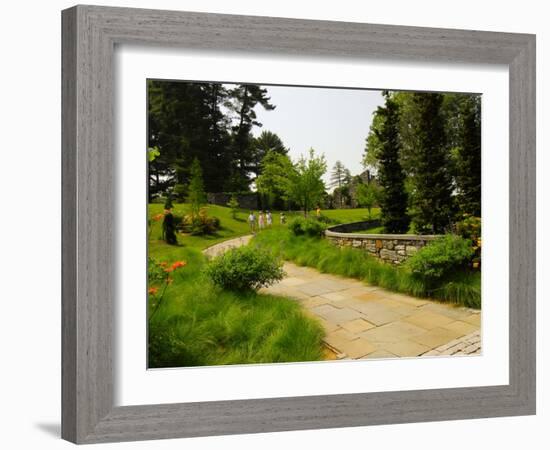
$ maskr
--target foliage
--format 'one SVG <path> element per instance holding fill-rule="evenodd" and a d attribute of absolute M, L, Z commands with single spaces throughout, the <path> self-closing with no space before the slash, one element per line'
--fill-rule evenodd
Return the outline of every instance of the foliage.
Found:
<path fill-rule="evenodd" d="M 182 231 L 195 235 L 206 235 L 215 233 L 221 227 L 221 221 L 216 217 L 208 215 L 208 208 L 200 208 L 197 215 L 189 214 L 184 217 L 182 224 Z"/>
<path fill-rule="evenodd" d="M 195 158 L 192 163 L 190 172 L 191 176 L 188 188 L 188 194 L 187 201 L 190 205 L 190 214 L 193 220 L 198 216 L 202 206 L 206 203 L 206 195 L 204 190 L 204 186 L 201 166 L 197 158 Z"/>
<path fill-rule="evenodd" d="M 164 209 L 167 210 L 171 210 L 173 207 L 173 201 L 171 192 L 169 192 L 166 197 L 164 204 Z"/>
<path fill-rule="evenodd" d="M 406 176 L 405 188 L 409 195 L 410 206 L 408 213 L 413 219 L 418 232 L 440 233 L 447 231 L 458 208 L 460 214 L 467 213 L 479 216 L 481 208 L 481 97 L 475 94 L 441 94 L 402 92 L 393 92 L 386 95 L 386 107 L 388 97 L 395 103 L 399 116 L 395 137 L 395 141 L 399 148 L 399 162 Z M 379 172 L 382 165 L 382 150 L 387 143 L 383 136 L 387 118 L 384 109 L 380 108 L 375 112 L 367 140 L 363 161 L 364 166 Z"/>
<path fill-rule="evenodd" d="M 213 283 L 225 289 L 236 291 L 256 290 L 262 287 L 268 286 L 280 280 L 284 277 L 284 272 L 282 268 L 282 262 L 271 254 L 268 250 L 247 246 L 233 249 L 232 249 L 214 259 L 207 267 L 205 272 Z"/>
<path fill-rule="evenodd" d="M 288 227 L 294 235 L 305 235 L 313 237 L 318 237 L 322 236 L 326 228 L 323 222 L 317 219 L 309 218 L 305 218 L 301 216 L 297 216 L 289 222 Z"/>
<path fill-rule="evenodd" d="M 325 191 L 325 186 L 322 177 L 326 172 L 327 168 L 326 161 L 323 155 L 317 157 L 314 150 L 310 149 L 308 158 L 302 156 L 295 165 L 295 169 L 288 174 L 287 192 L 290 199 L 296 202 L 299 206 L 303 208 L 305 215 L 320 202 Z"/>
<path fill-rule="evenodd" d="M 293 261 L 298 264 L 315 268 L 322 272 L 335 274 L 360 279 L 371 285 L 376 285 L 394 291 L 412 295 L 418 297 L 427 297 L 477 308 L 481 307 L 481 280 L 480 273 L 457 269 L 450 274 L 448 278 L 433 283 L 429 283 L 421 277 L 414 276 L 408 268 L 395 266 L 381 262 L 364 251 L 348 247 L 340 248 L 331 244 L 325 240 L 308 237 L 303 235 L 296 236 L 288 230 L 281 228 L 267 231 L 256 236 L 252 243 L 261 247 L 268 248 L 276 254 L 285 259 Z"/>
<path fill-rule="evenodd" d="M 442 94 L 432 93 L 411 93 L 410 98 L 413 106 L 408 127 L 411 149 L 408 155 L 409 178 L 411 183 L 411 212 L 415 229 L 418 233 L 427 233 L 438 234 L 448 231 L 454 213 L 452 193 L 453 189 L 449 158 L 449 154 L 446 147 L 445 125 L 441 111 L 443 99 Z"/>
<path fill-rule="evenodd" d="M 373 207 L 378 203 L 380 195 L 380 191 L 377 184 L 373 182 L 369 183 L 361 183 L 356 186 L 356 199 L 359 206 L 366 207 L 368 211 L 368 215 L 369 221 L 372 217 L 371 212 Z"/>
<path fill-rule="evenodd" d="M 261 166 L 261 173 L 256 180 L 256 186 L 259 193 L 265 195 L 268 200 L 268 207 L 272 207 L 276 200 L 280 199 L 284 202 L 288 201 L 289 181 L 289 177 L 295 170 L 290 158 L 286 154 L 282 154 L 275 151 L 268 151 L 262 161 Z"/>
<path fill-rule="evenodd" d="M 288 153 L 289 149 L 285 147 L 283 142 L 277 134 L 268 130 L 263 130 L 259 136 L 253 139 L 253 144 L 252 142 L 254 157 L 253 170 L 257 178 L 264 173 L 264 163 L 266 156 L 270 153 L 274 153 L 285 157 Z"/>
<path fill-rule="evenodd" d="M 261 127 L 261 123 L 258 123 L 255 109 L 258 105 L 269 111 L 275 109 L 275 106 L 270 103 L 270 99 L 267 94 L 267 89 L 257 85 L 248 85 L 237 85 L 229 91 L 231 99 L 227 104 L 229 108 L 237 117 L 237 122 L 232 128 L 232 143 L 230 153 L 240 156 L 236 163 L 232 168 L 229 190 L 234 191 L 248 190 L 250 182 L 250 173 L 258 175 L 260 171 L 260 164 L 263 156 L 261 146 L 259 150 L 254 144 L 254 139 L 251 132 L 254 126 Z"/>
<path fill-rule="evenodd" d="M 147 84 L 148 106 L 148 146 L 159 148 L 160 154 L 154 161 L 149 163 L 149 191 L 151 196 L 163 193 L 176 184 L 184 186 L 189 185 L 190 175 L 189 170 L 194 159 L 198 159 L 203 167 L 206 183 L 206 190 L 218 193 L 229 176 L 233 164 L 231 152 L 226 151 L 231 143 L 230 118 L 222 112 L 223 104 L 230 100 L 230 94 L 224 85 L 216 83 L 192 83 L 171 81 L 149 80 Z"/>
<path fill-rule="evenodd" d="M 199 366 L 230 364 L 270 363 L 302 361 L 314 361 L 323 359 L 323 329 L 319 322 L 305 315 L 296 301 L 283 297 L 261 294 L 251 291 L 245 293 L 223 290 L 213 285 L 203 273 L 207 258 L 194 245 L 199 245 L 207 238 L 186 237 L 186 246 L 170 247 L 160 241 L 150 241 L 150 253 L 154 253 L 157 260 L 166 260 L 168 265 L 181 259 L 188 263 L 184 269 L 179 271 L 166 291 L 161 306 L 149 321 L 148 364 L 149 368 Z M 219 207 L 213 210 L 231 221 L 228 208 Z"/>
<path fill-rule="evenodd" d="M 477 216 L 481 215 L 481 100 L 480 96 L 455 95 L 447 97 L 445 112 L 449 121 L 448 131 L 450 142 L 452 146 L 451 155 L 454 165 L 453 169 L 457 190 L 457 200 L 461 212 Z"/>
<path fill-rule="evenodd" d="M 254 145 L 253 128 L 262 126 L 256 119 L 256 111 L 259 105 L 268 111 L 275 108 L 269 101 L 266 89 L 255 85 L 238 84 L 231 88 L 221 83 L 200 83 L 160 80 L 149 80 L 147 84 L 148 106 L 148 147 L 158 149 L 160 153 L 154 160 L 149 162 L 149 200 L 163 193 L 177 184 L 184 186 L 188 185 L 190 180 L 189 170 L 193 159 L 198 158 L 204 172 L 205 188 L 206 192 L 248 191 L 251 180 L 251 174 L 256 174 L 264 151 L 261 147 Z"/>
<path fill-rule="evenodd" d="M 160 152 L 157 145 L 153 147 L 149 147 L 148 150 L 148 161 L 151 162 L 155 160 L 160 154 Z"/>
<path fill-rule="evenodd" d="M 316 220 L 326 225 L 334 225 L 342 222 L 334 218 L 328 217 L 328 216 L 324 214 L 320 214 L 320 215 L 316 217 Z"/>
<path fill-rule="evenodd" d="M 456 223 L 456 232 L 461 236 L 466 239 L 468 239 L 475 243 L 481 238 L 481 218 L 479 217 L 472 216 L 468 214 L 464 214 L 463 218 L 464 219 Z"/>
<path fill-rule="evenodd" d="M 471 259 L 474 253 L 470 241 L 459 236 L 451 234 L 448 234 L 425 246 L 407 260 L 406 265 L 410 269 L 414 276 L 421 278 L 431 285 L 436 282 L 446 279 L 455 272 L 465 268 Z"/>
<path fill-rule="evenodd" d="M 457 234 L 470 241 L 474 252 L 474 256 L 472 259 L 472 267 L 478 270 L 481 266 L 481 249 L 482 245 L 481 236 L 481 218 L 469 215 L 470 214 L 464 214 L 463 220 L 456 223 L 455 226 Z"/>
<path fill-rule="evenodd" d="M 382 190 L 379 200 L 381 211 L 381 221 L 387 233 L 403 233 L 408 230 L 410 219 L 407 213 L 408 196 L 405 190 L 405 174 L 400 164 L 399 119 L 399 112 L 397 104 L 387 92 L 385 98 L 385 106 L 377 108 L 377 115 L 381 117 L 373 131 L 380 146 L 378 151 L 379 167 L 378 179 Z"/>
<path fill-rule="evenodd" d="M 149 315 L 149 320 L 153 317 L 160 307 L 168 286 L 173 283 L 173 273 L 184 267 L 188 264 L 186 261 L 176 261 L 169 265 L 166 261 L 160 262 L 153 258 L 148 257 L 148 283 Z"/>
<path fill-rule="evenodd" d="M 231 211 L 231 217 L 236 220 L 239 206 L 239 203 L 236 195 L 234 193 L 227 204 Z"/>

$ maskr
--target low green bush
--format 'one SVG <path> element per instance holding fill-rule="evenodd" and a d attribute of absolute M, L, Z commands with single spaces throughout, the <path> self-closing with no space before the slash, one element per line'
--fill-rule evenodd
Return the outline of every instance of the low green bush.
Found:
<path fill-rule="evenodd" d="M 317 237 L 322 236 L 326 228 L 324 224 L 320 221 L 316 219 L 310 218 L 306 218 L 298 216 L 291 221 L 288 226 L 292 233 L 297 236 L 304 235 L 313 237 Z"/>
<path fill-rule="evenodd" d="M 448 234 L 425 246 L 407 260 L 406 265 L 411 271 L 413 275 L 430 282 L 438 281 L 446 278 L 454 272 L 465 268 L 468 264 L 473 256 L 474 252 L 470 240 L 452 234 Z"/>
<path fill-rule="evenodd" d="M 282 268 L 283 262 L 267 250 L 248 246 L 232 249 L 216 258 L 209 264 L 205 270 L 207 276 L 211 279 L 213 283 L 227 290 L 238 291 L 256 290 L 262 287 L 270 285 L 284 277 L 284 272 Z"/>
<path fill-rule="evenodd" d="M 341 223 L 341 221 L 333 218 L 331 218 L 323 214 L 322 214 L 318 216 L 317 217 L 316 219 L 320 222 L 327 225 L 335 225 Z"/>

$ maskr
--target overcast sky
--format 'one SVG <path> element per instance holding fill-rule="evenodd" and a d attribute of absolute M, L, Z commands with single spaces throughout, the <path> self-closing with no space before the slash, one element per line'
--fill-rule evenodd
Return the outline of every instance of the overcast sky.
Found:
<path fill-rule="evenodd" d="M 273 104 L 277 106 L 275 110 L 267 111 L 260 106 L 256 108 L 258 121 L 263 124 L 262 128 L 255 127 L 253 132 L 256 137 L 264 130 L 275 132 L 282 140 L 285 146 L 290 148 L 290 155 L 293 160 L 304 154 L 312 147 L 319 153 L 323 153 L 327 161 L 328 170 L 324 181 L 328 182 L 330 172 L 336 161 L 340 160 L 354 175 L 361 173 L 363 169 L 361 162 L 373 114 L 378 106 L 384 104 L 381 91 L 301 87 L 265 86 Z"/>

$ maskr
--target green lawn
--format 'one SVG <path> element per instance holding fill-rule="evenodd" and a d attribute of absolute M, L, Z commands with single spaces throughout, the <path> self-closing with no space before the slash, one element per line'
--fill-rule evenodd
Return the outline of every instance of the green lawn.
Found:
<path fill-rule="evenodd" d="M 237 215 L 236 220 L 232 218 L 230 208 L 214 205 L 207 205 L 208 214 L 219 218 L 221 222 L 221 228 L 216 234 L 208 236 L 202 236 L 178 235 L 179 242 L 185 246 L 201 249 L 232 238 L 250 234 L 250 230 L 247 220 L 250 210 L 240 210 Z M 368 210 L 363 208 L 347 209 L 321 210 L 322 215 L 338 223 L 347 223 L 368 220 Z M 175 253 L 174 258 L 177 258 L 178 250 L 160 241 L 162 233 L 161 228 L 161 222 L 151 221 L 149 256 L 163 256 L 167 253 Z M 163 204 L 149 204 L 148 214 L 150 219 L 163 212 Z M 173 213 L 178 216 L 183 216 L 188 213 L 189 207 L 185 204 L 174 204 Z M 274 229 L 281 228 L 279 211 L 272 211 Z M 294 216 L 303 214 L 296 211 L 286 212 L 287 224 Z M 380 211 L 378 207 L 371 210 L 372 219 L 378 218 Z M 311 211 L 310 216 L 315 217 L 315 211 Z"/>
<path fill-rule="evenodd" d="M 269 248 L 284 259 L 290 260 L 302 265 L 316 268 L 322 272 L 331 273 L 363 280 L 372 285 L 377 285 L 396 292 L 406 293 L 414 296 L 431 298 L 477 308 L 481 308 L 481 277 L 479 272 L 457 272 L 449 279 L 437 286 L 429 286 L 424 282 L 411 274 L 406 268 L 393 266 L 383 263 L 368 255 L 362 250 L 347 248 L 340 249 L 323 239 L 300 236 L 295 236 L 287 229 L 268 230 L 254 238 L 252 244 Z"/>
<path fill-rule="evenodd" d="M 323 215 L 340 223 L 347 223 L 358 222 L 368 220 L 373 220 L 379 218 L 380 214 L 380 208 L 371 208 L 371 217 L 369 218 L 368 210 L 365 208 L 357 208 L 355 209 L 328 209 L 320 211 Z M 311 213 L 314 215 L 315 212 Z"/>
<path fill-rule="evenodd" d="M 201 250 L 220 241 L 250 233 L 245 218 L 248 212 L 241 212 L 236 220 L 232 219 L 228 207 L 208 206 L 209 213 L 221 219 L 222 229 L 214 236 L 193 236 L 178 234 L 179 245 L 171 246 L 161 241 L 161 221 L 152 223 L 149 241 L 149 256 L 169 264 L 181 260 L 187 262 L 186 266 L 173 272 L 173 282 L 167 287 L 159 308 L 151 317 L 149 324 L 149 368 L 235 364 L 264 363 L 322 360 L 325 356 L 322 344 L 323 329 L 318 321 L 305 315 L 297 302 L 287 298 L 253 293 L 234 293 L 217 288 L 202 273 L 206 260 Z M 149 218 L 162 212 L 163 205 L 151 204 L 149 208 Z M 187 206 L 178 204 L 174 209 L 174 214 L 183 215 Z M 275 227 L 280 227 L 278 214 L 274 219 Z"/>

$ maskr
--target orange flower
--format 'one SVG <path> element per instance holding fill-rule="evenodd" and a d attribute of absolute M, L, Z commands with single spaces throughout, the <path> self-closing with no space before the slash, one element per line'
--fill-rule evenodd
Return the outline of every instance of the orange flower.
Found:
<path fill-rule="evenodd" d="M 167 262 L 163 261 L 164 262 L 160 262 L 159 264 L 161 267 L 165 267 L 167 266 Z"/>
<path fill-rule="evenodd" d="M 162 218 L 163 220 L 164 214 L 158 214 L 154 216 L 151 218 L 155 221 L 160 221 Z"/>
<path fill-rule="evenodd" d="M 173 263 L 171 267 L 172 269 L 173 270 L 178 269 L 178 268 L 186 266 L 188 264 L 184 261 L 177 261 Z"/>
<path fill-rule="evenodd" d="M 158 292 L 158 287 L 150 287 L 148 290 L 149 295 L 156 295 Z"/>
<path fill-rule="evenodd" d="M 174 268 L 172 267 L 168 267 L 164 269 L 164 272 L 169 273 L 173 272 L 174 270 Z"/>

